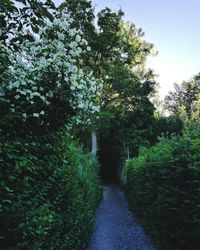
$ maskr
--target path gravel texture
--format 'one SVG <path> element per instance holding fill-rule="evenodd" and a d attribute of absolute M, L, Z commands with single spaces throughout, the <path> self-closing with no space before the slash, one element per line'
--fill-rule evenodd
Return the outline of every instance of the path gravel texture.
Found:
<path fill-rule="evenodd" d="M 98 209 L 96 215 L 94 233 L 90 245 L 89 249 L 92 250 L 156 250 L 151 245 L 148 238 L 145 234 L 141 226 L 137 223 L 135 218 L 133 214 L 129 211 L 127 202 L 123 192 L 116 186 L 104 186 L 103 191 L 103 199 Z"/>

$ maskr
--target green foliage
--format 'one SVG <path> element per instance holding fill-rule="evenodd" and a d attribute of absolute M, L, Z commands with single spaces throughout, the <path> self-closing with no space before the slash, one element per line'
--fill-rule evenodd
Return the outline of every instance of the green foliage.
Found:
<path fill-rule="evenodd" d="M 1 171 L 0 175 L 1 195 L 0 210 L 1 226 L 0 231 L 1 237 L 1 241 L 0 245 L 9 246 L 16 246 L 22 249 L 86 249 L 91 236 L 92 224 L 95 212 L 100 196 L 100 186 L 97 174 L 97 161 L 89 154 L 85 153 L 75 145 L 66 133 L 65 131 L 39 138 L 31 138 L 26 140 L 10 141 L 2 142 L 0 146 L 0 159 Z"/>
<path fill-rule="evenodd" d="M 122 12 L 113 13 L 109 9 L 105 9 L 98 14 L 100 31 L 97 39 L 102 46 L 97 46 L 103 50 L 97 49 L 97 62 L 94 68 L 96 68 L 96 72 L 101 75 L 104 80 L 104 85 L 102 97 L 102 114 L 100 117 L 100 133 L 101 141 L 113 140 L 113 145 L 117 145 L 118 149 L 117 150 L 122 157 L 124 150 L 124 146 L 130 148 L 131 154 L 135 154 L 142 141 L 146 141 L 153 118 L 154 108 L 148 97 L 154 92 L 154 87 L 155 83 L 151 72 L 145 72 L 144 68 L 145 60 L 152 50 L 152 44 L 148 43 L 142 39 L 143 34 L 140 29 L 137 29 L 134 24 L 126 23 L 122 22 Z"/>
<path fill-rule="evenodd" d="M 1 29 L 0 36 L 0 42 L 6 43 L 6 40 L 10 39 L 9 47 L 14 50 L 19 50 L 19 44 L 26 40 L 30 41 L 34 40 L 34 36 L 30 32 L 26 33 L 28 29 L 33 31 L 34 33 L 38 33 L 40 29 L 44 24 L 44 19 L 48 19 L 52 21 L 53 18 L 52 11 L 55 10 L 55 4 L 50 0 L 43 1 L 33 0 L 7 0 L 1 1 L 0 8 L 0 25 Z M 16 29 L 17 33 L 15 34 L 13 33 L 13 29 Z M 23 28 L 26 27 L 26 29 Z"/>
<path fill-rule="evenodd" d="M 135 153 L 142 141 L 146 141 L 147 137 L 150 133 L 154 109 L 153 105 L 148 98 L 154 91 L 155 83 L 153 79 L 153 75 L 151 71 L 145 71 L 145 62 L 147 57 L 152 53 L 153 45 L 147 42 L 143 39 L 144 33 L 141 29 L 137 29 L 135 25 L 131 23 L 125 23 L 122 18 L 124 14 L 122 10 L 114 11 L 108 8 L 101 10 L 97 15 L 97 26 L 94 25 L 95 21 L 94 9 L 92 7 L 92 2 L 85 0 L 77 1 L 66 0 L 60 7 L 68 6 L 76 20 L 78 26 L 82 27 L 89 43 L 91 50 L 83 59 L 82 63 L 93 70 L 95 76 L 103 80 L 103 92 L 100 97 L 102 105 L 100 116 L 100 120 L 95 124 L 99 131 L 99 141 L 114 139 L 114 145 L 117 145 L 119 151 L 122 152 L 124 145 L 131 147 L 131 153 Z M 79 134 L 85 146 L 85 136 L 87 133 L 82 133 L 82 126 Z M 76 14 L 79 9 L 80 15 Z"/>
<path fill-rule="evenodd" d="M 175 91 L 171 92 L 170 91 L 168 95 L 165 99 L 165 106 L 168 111 L 172 114 L 181 116 L 183 119 L 188 118 L 192 118 L 194 117 L 196 112 L 198 113 L 198 117 L 199 117 L 200 103 L 199 101 L 200 97 L 199 95 L 200 91 L 200 73 L 199 73 L 193 77 L 188 81 L 183 81 L 180 85 L 176 84 L 174 85 L 175 89 Z"/>
<path fill-rule="evenodd" d="M 152 129 L 152 134 L 150 138 L 151 145 L 156 143 L 157 142 L 158 142 L 159 137 L 166 136 L 181 135 L 183 128 L 183 123 L 181 119 L 179 117 L 175 116 L 163 117 L 165 116 L 161 116 L 154 119 Z"/>
<path fill-rule="evenodd" d="M 200 241 L 199 234 L 200 236 L 200 205 L 199 207 L 200 196 L 200 125 L 196 124 L 195 128 L 191 126 L 187 128 L 183 135 L 178 138 L 162 139 L 154 146 L 150 148 L 141 148 L 139 156 L 127 162 L 126 168 L 127 178 L 126 191 L 130 207 L 135 210 L 141 223 L 143 224 L 146 230 L 150 235 L 152 239 L 159 249 L 172 250 L 195 250 L 199 249 Z"/>
<path fill-rule="evenodd" d="M 93 21 L 95 17 L 94 12 L 94 10 L 92 6 L 92 2 L 87 0 L 65 0 L 59 7 L 61 10 L 66 7 L 67 7 L 69 11 L 70 11 L 73 17 L 76 21 L 76 26 L 82 29 L 87 40 L 90 40 L 91 38 L 94 34 L 95 27 L 94 26 Z"/>

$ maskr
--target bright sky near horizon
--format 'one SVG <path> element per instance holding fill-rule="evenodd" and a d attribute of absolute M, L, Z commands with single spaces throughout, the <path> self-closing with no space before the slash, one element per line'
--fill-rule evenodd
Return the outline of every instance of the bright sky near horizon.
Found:
<path fill-rule="evenodd" d="M 125 14 L 125 20 L 135 23 L 137 28 L 142 28 L 145 33 L 145 40 L 154 44 L 155 48 L 158 52 L 158 56 L 149 58 L 147 65 L 150 68 L 154 69 L 159 76 L 157 80 L 160 84 L 160 95 L 162 99 L 170 90 L 173 90 L 173 83 L 180 83 L 184 80 L 188 80 L 189 79 L 200 71 L 200 0 L 170 0 L 166 1 L 158 0 L 92 0 L 96 10 L 99 11 L 105 7 L 109 7 L 114 10 L 117 10 L 121 7 Z M 54 0 L 55 4 L 60 4 L 63 0 Z"/>

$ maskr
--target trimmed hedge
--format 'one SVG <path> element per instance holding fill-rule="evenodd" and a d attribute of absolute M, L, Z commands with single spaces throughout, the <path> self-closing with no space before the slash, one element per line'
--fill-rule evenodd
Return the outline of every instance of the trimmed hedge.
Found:
<path fill-rule="evenodd" d="M 1 241 L 0 246 L 15 246 L 21 249 L 60 249 L 69 249 L 78 250 L 87 248 L 91 235 L 95 210 L 101 197 L 100 184 L 98 177 L 98 165 L 96 161 L 90 154 L 82 152 L 63 131 L 49 136 L 24 141 L 20 140 L 16 141 L 8 141 L 0 144 L 0 163 L 1 167 L 0 178 L 1 191 L 0 198 Z"/>
<path fill-rule="evenodd" d="M 171 250 L 200 250 L 200 126 L 196 126 L 193 130 L 185 132 L 185 134 L 179 138 L 163 139 L 150 149 L 145 148 L 141 149 L 138 157 L 127 162 L 126 168 L 127 180 L 126 187 L 126 192 L 130 207 L 135 211 L 140 221 L 156 246 L 160 249 Z"/>

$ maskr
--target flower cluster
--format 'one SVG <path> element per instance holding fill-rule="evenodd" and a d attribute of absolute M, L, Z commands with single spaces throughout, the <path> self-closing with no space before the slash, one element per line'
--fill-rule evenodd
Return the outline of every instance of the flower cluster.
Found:
<path fill-rule="evenodd" d="M 71 81 L 70 90 L 71 88 L 73 94 L 73 98 L 71 100 L 71 105 L 77 110 L 78 110 L 76 119 L 77 123 L 79 123 L 83 122 L 89 124 L 93 121 L 98 118 L 98 114 L 100 111 L 100 102 L 99 102 L 103 87 L 102 81 L 98 80 L 98 82 L 92 75 L 92 73 L 88 74 L 89 75 L 84 75 L 84 72 L 80 69 L 78 74 L 74 75 L 70 77 L 70 83 Z"/>
<path fill-rule="evenodd" d="M 25 41 L 19 45 L 19 51 L 14 53 L 4 46 L 0 46 L 6 50 L 9 57 L 10 65 L 7 69 L 6 75 L 9 76 L 3 81 L 4 91 L 9 99 L 11 112 L 15 112 L 20 109 L 22 119 L 25 121 L 29 118 L 39 119 L 44 123 L 44 117 L 48 115 L 49 106 L 54 105 L 55 100 L 61 100 L 77 112 L 77 122 L 90 122 L 91 117 L 95 115 L 100 110 L 99 101 L 99 96 L 101 95 L 102 83 L 94 78 L 91 72 L 85 72 L 82 68 L 79 62 L 82 55 L 90 50 L 87 42 L 84 38 L 83 32 L 79 29 L 76 29 L 74 24 L 75 20 L 72 18 L 67 10 L 61 12 L 57 12 L 53 22 L 48 22 L 35 38 L 35 41 Z M 6 43 L 9 45 L 9 38 Z M 17 30 L 12 31 L 17 33 Z"/>

